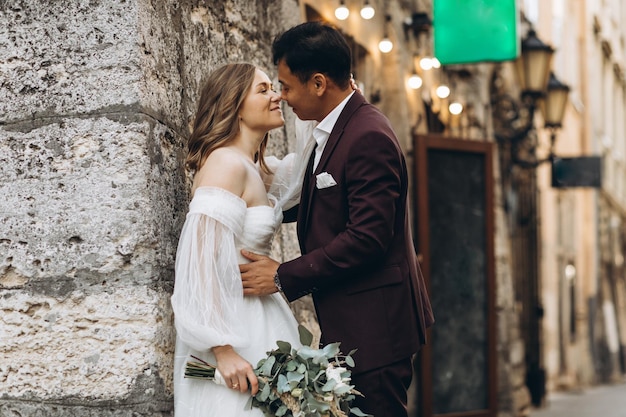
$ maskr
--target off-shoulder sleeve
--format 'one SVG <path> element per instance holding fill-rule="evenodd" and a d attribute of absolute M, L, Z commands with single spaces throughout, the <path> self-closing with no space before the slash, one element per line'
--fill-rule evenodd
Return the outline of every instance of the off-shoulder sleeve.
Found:
<path fill-rule="evenodd" d="M 243 293 L 235 246 L 235 236 L 241 233 L 245 215 L 246 203 L 238 197 L 222 189 L 211 187 L 201 187 L 196 190 L 180 236 L 175 265 L 175 286 L 171 301 L 175 316 L 175 325 L 177 333 L 181 340 L 194 349 L 201 351 L 216 346 L 229 344 L 236 348 L 244 347 L 250 343 L 242 324 Z"/>
<path fill-rule="evenodd" d="M 296 147 L 295 152 L 289 154 L 280 160 L 272 156 L 266 158 L 267 165 L 274 173 L 271 185 L 268 190 L 268 194 L 274 196 L 277 201 L 277 205 L 281 207 L 283 211 L 291 208 L 298 204 L 300 200 L 300 196 L 305 170 L 308 164 L 308 160 L 312 152 L 315 145 L 315 141 L 312 135 L 313 130 L 318 123 L 315 121 L 304 121 L 296 119 L 295 127 L 296 137 Z"/>

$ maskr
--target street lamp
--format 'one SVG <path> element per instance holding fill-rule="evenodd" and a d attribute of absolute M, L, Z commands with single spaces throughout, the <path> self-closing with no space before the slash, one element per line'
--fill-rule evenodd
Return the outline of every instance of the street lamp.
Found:
<path fill-rule="evenodd" d="M 554 159 L 554 154 L 553 152 L 556 139 L 556 130 L 561 128 L 570 89 L 571 88 L 557 79 L 553 72 L 550 72 L 546 95 L 541 101 L 541 107 L 544 120 L 544 127 L 550 130 L 550 153 L 547 159 L 550 161 Z"/>
<path fill-rule="evenodd" d="M 540 40 L 536 35 L 535 31 L 531 29 L 521 44 L 521 56 L 517 59 L 516 64 L 522 90 L 522 94 L 530 96 L 535 99 L 544 95 L 549 77 L 552 58 L 554 53 L 554 49 Z"/>
<path fill-rule="evenodd" d="M 571 88 L 557 79 L 553 72 L 551 72 L 547 86 L 547 93 L 542 105 L 542 112 L 544 120 L 544 127 L 554 129 L 562 128 L 562 121 L 564 114 L 570 89 Z"/>
<path fill-rule="evenodd" d="M 545 162 L 550 162 L 554 157 L 553 151 L 555 138 L 555 130 L 561 126 L 569 91 L 569 87 L 558 81 L 551 71 L 551 65 L 554 49 L 540 40 L 532 28 L 521 44 L 521 54 L 515 63 L 521 91 L 521 97 L 516 99 L 507 94 L 500 91 L 494 93 L 492 103 L 494 110 L 494 129 L 495 135 L 499 142 L 509 144 L 511 153 L 511 162 L 516 165 L 528 168 L 534 168 Z M 543 159 L 536 159 L 535 154 L 535 141 L 528 135 L 534 126 L 534 117 L 537 106 L 541 101 L 545 127 L 551 129 L 551 145 L 548 157 Z M 531 156 L 529 160 L 525 155 Z"/>

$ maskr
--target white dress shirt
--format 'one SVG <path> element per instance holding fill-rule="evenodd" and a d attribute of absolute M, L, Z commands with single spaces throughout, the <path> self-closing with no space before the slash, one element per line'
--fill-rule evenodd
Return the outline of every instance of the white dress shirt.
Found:
<path fill-rule="evenodd" d="M 313 169 L 313 173 L 318 165 L 331 132 L 345 106 L 354 93 L 354 90 L 338 105 L 317 125 L 313 131 L 313 135 L 317 143 L 317 146 L 315 150 L 315 155 Z"/>

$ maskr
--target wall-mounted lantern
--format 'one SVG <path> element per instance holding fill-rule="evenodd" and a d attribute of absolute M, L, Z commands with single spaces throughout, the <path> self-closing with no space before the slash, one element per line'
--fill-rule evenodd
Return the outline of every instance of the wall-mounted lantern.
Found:
<path fill-rule="evenodd" d="M 516 99 L 505 93 L 494 94 L 492 105 L 494 109 L 494 130 L 497 140 L 502 143 L 510 143 L 511 162 L 519 167 L 534 168 L 545 162 L 551 162 L 555 158 L 554 151 L 554 146 L 556 138 L 556 129 L 561 128 L 570 88 L 559 81 L 551 71 L 551 65 L 554 49 L 540 40 L 532 28 L 521 42 L 521 54 L 515 62 L 521 90 L 521 97 Z M 551 129 L 550 146 L 549 154 L 546 158 L 540 159 L 536 158 L 534 140 L 528 136 L 534 125 L 535 111 L 540 103 L 545 127 Z"/>

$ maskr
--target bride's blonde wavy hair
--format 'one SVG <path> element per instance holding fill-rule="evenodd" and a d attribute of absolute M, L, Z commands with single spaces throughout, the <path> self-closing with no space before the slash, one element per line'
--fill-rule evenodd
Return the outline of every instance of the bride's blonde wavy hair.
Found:
<path fill-rule="evenodd" d="M 229 144 L 238 134 L 240 130 L 239 121 L 239 114 L 242 104 L 250 90 L 255 76 L 256 66 L 246 63 L 234 63 L 224 65 L 213 71 L 209 76 L 203 87 L 201 94 L 192 132 L 188 142 L 188 153 L 185 164 L 188 170 L 195 171 L 200 169 L 212 151 L 218 148 Z M 261 143 L 255 159 L 259 162 L 261 169 L 267 173 L 271 173 L 263 158 L 269 136 L 266 134 Z"/>

